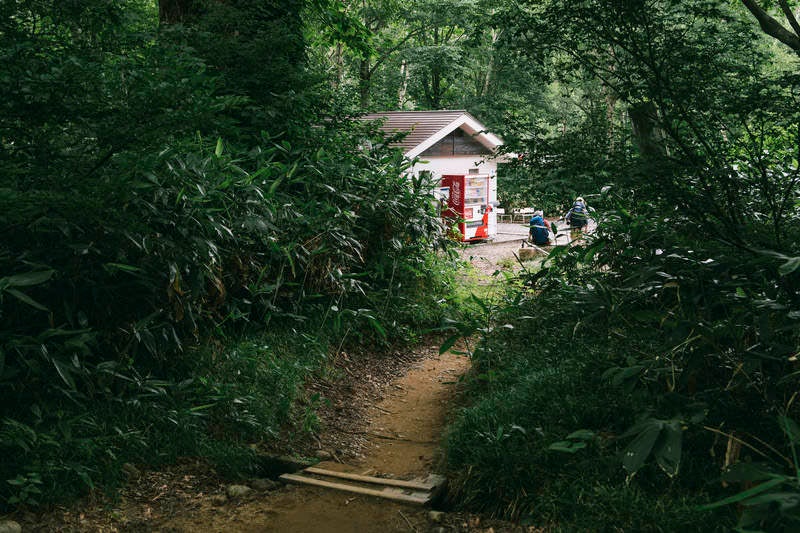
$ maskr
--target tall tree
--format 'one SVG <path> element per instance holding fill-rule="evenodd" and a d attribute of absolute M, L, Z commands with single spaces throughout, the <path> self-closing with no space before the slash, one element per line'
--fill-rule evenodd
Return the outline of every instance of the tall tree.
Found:
<path fill-rule="evenodd" d="M 764 32 L 787 46 L 800 56 L 800 25 L 797 14 L 793 9 L 788 0 L 776 0 L 788 28 L 782 23 L 769 14 L 767 10 L 761 6 L 766 4 L 752 0 L 742 0 L 742 2 L 756 19 Z"/>
<path fill-rule="evenodd" d="M 304 0 L 220 0 L 159 0 L 159 14 L 163 29 L 161 40 L 173 42 L 177 45 L 186 42 L 193 48 L 198 57 L 218 79 L 218 94 L 243 98 L 256 106 L 238 116 L 242 124 L 249 122 L 257 132 L 269 123 L 276 131 L 284 130 L 293 119 L 304 115 L 304 110 L 313 100 L 303 98 L 298 88 L 313 85 L 305 76 L 306 52 L 303 16 L 304 10 L 320 8 L 324 2 L 311 3 Z"/>
<path fill-rule="evenodd" d="M 198 14 L 200 7 L 200 3 L 196 0 L 158 0 L 159 14 L 159 19 L 162 24 L 171 24 L 180 23 Z"/>
<path fill-rule="evenodd" d="M 330 15 L 330 11 L 317 11 L 316 15 L 311 17 L 313 28 L 318 35 L 315 45 L 326 50 L 333 72 L 332 83 L 337 87 L 343 86 L 349 81 L 356 86 L 358 106 L 362 111 L 372 107 L 373 91 L 376 78 L 384 76 L 386 69 L 393 69 L 397 58 L 408 46 L 413 37 L 421 31 L 420 26 L 409 20 L 408 14 L 414 4 L 411 0 L 380 0 L 374 1 L 356 0 L 339 4 L 335 18 Z M 385 106 L 387 91 L 395 91 L 382 86 L 378 100 Z"/>
<path fill-rule="evenodd" d="M 448 92 L 455 88 L 455 82 L 464 76 L 468 55 L 464 47 L 479 28 L 481 16 L 480 3 L 476 0 L 448 0 L 444 1 L 418 0 L 410 16 L 412 23 L 423 28 L 414 38 L 413 45 L 408 51 L 406 59 L 411 70 L 411 80 L 410 90 L 423 107 L 430 109 L 440 109 L 451 101 L 458 98 L 454 95 L 448 98 Z"/>
<path fill-rule="evenodd" d="M 359 15 L 365 26 L 370 33 L 372 46 L 357 59 L 358 69 L 359 104 L 362 109 L 367 110 L 370 106 L 373 78 L 378 70 L 397 54 L 406 47 L 409 41 L 421 31 L 421 27 L 406 24 L 403 16 L 408 8 L 408 3 L 393 0 L 378 2 L 370 2 L 362 1 L 359 11 Z"/>
<path fill-rule="evenodd" d="M 522 50 L 532 58 L 542 57 L 544 50 L 552 57 L 562 58 L 561 67 L 573 72 L 582 71 L 598 81 L 626 106 L 639 151 L 652 161 L 651 171 L 668 170 L 663 183 L 674 185 L 671 193 L 681 193 L 681 201 L 699 217 L 714 216 L 731 231 L 736 223 L 731 214 L 753 208 L 744 204 L 729 147 L 734 138 L 746 142 L 749 122 L 761 106 L 750 100 L 745 107 L 723 97 L 742 95 L 753 89 L 745 81 L 756 74 L 750 65 L 763 59 L 753 32 L 748 29 L 749 24 L 725 3 L 652 1 L 628 3 L 587 2 L 578 4 L 557 1 L 518 3 L 507 12 L 507 20 Z M 719 174 L 710 175 L 705 169 L 720 168 Z M 719 41 L 727 43 L 723 53 L 719 52 Z M 677 173 L 675 165 L 684 169 Z"/>

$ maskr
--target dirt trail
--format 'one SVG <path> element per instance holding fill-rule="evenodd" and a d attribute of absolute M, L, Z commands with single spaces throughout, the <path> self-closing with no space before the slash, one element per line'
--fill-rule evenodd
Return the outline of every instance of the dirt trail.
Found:
<path fill-rule="evenodd" d="M 466 357 L 448 353 L 441 356 L 429 356 L 421 361 L 404 376 L 390 384 L 383 400 L 371 407 L 371 422 L 365 432 L 367 443 L 362 458 L 343 464 L 330 461 L 319 464 L 322 468 L 374 476 L 389 476 L 400 479 L 409 479 L 431 473 L 437 457 L 441 435 L 454 394 L 457 377 L 466 371 L 469 363 Z M 220 515 L 214 515 L 210 524 L 206 514 L 200 522 L 181 520 L 168 525 L 183 531 L 192 531 L 201 526 L 214 531 L 271 532 L 322 532 L 339 533 L 394 532 L 425 531 L 428 523 L 427 511 L 379 499 L 321 488 L 288 485 L 265 500 L 254 500 Z"/>
<path fill-rule="evenodd" d="M 326 462 L 319 464 L 323 468 L 366 475 L 407 479 L 426 476 L 432 472 L 436 462 L 442 432 L 452 403 L 458 376 L 467 371 L 468 358 L 448 353 L 423 359 L 403 377 L 390 384 L 383 400 L 371 407 L 372 421 L 365 432 L 368 442 L 362 458 L 345 464 Z M 239 507 L 230 516 L 220 516 L 212 523 L 181 523 L 180 527 L 187 531 L 204 526 L 213 530 L 226 526 L 228 531 L 364 533 L 369 532 L 392 532 L 427 531 L 430 524 L 426 510 L 395 503 L 380 499 L 319 488 L 288 486 L 272 494 L 267 501 L 254 501 Z"/>
<path fill-rule="evenodd" d="M 481 522 L 452 513 L 433 522 L 428 509 L 368 496 L 315 487 L 279 484 L 259 489 L 254 479 L 248 483 L 254 490 L 242 497 L 226 497 L 226 487 L 204 462 L 189 459 L 159 471 L 137 472 L 129 485 L 122 490 L 119 501 L 111 502 L 104 498 L 54 510 L 37 517 L 28 512 L 14 518 L 23 524 L 23 531 L 114 532 L 152 532 L 189 533 L 202 532 L 360 533 L 429 532 L 444 527 L 449 531 L 466 530 Z M 320 410 L 324 430 L 318 445 L 321 450 L 330 450 L 336 459 L 319 463 L 321 468 L 372 476 L 405 479 L 421 478 L 433 473 L 439 460 L 443 430 L 454 407 L 459 385 L 458 378 L 468 370 L 469 358 L 451 353 L 438 355 L 438 345 L 433 341 L 409 354 L 399 354 L 383 361 L 368 357 L 347 362 L 347 380 L 320 384 L 331 399 L 331 408 Z M 459 526 L 445 526 L 449 522 Z"/>

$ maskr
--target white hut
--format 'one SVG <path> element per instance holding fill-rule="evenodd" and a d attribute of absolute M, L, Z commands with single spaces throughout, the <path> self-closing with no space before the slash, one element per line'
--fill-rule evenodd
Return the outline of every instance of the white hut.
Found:
<path fill-rule="evenodd" d="M 464 110 L 444 110 L 440 111 L 395 111 L 367 114 L 362 119 L 381 121 L 381 129 L 387 133 L 409 132 L 407 136 L 397 144 L 413 164 L 410 170 L 413 174 L 430 173 L 439 183 L 439 194 L 448 207 L 444 215 L 459 219 L 459 227 L 465 241 L 492 239 L 497 234 L 496 215 L 493 207 L 497 205 L 497 162 L 502 159 L 496 152 L 503 143 L 500 138 L 486 131 L 485 126 Z"/>

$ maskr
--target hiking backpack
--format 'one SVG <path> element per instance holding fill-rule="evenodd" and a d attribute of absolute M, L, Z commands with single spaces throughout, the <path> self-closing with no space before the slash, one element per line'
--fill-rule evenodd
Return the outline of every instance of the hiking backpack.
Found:
<path fill-rule="evenodd" d="M 584 203 L 576 201 L 573 205 L 571 211 L 571 219 L 578 221 L 585 220 L 589 217 L 587 217 L 586 207 Z"/>
<path fill-rule="evenodd" d="M 531 236 L 535 244 L 547 244 L 549 241 L 549 231 L 545 224 L 543 217 L 537 215 L 531 218 L 529 223 Z"/>

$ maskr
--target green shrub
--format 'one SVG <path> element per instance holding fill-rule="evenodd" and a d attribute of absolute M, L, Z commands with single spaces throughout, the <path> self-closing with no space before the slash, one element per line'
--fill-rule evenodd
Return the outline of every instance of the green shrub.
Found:
<path fill-rule="evenodd" d="M 597 346 L 590 335 L 571 336 L 572 323 L 567 321 L 570 309 L 559 312 L 557 306 L 547 318 L 541 311 L 544 297 L 500 317 L 515 328 L 496 328 L 475 352 L 471 391 L 473 402 L 461 411 L 450 428 L 446 439 L 447 464 L 455 478 L 448 498 L 458 507 L 516 519 L 528 523 L 567 531 L 614 529 L 652 531 L 672 531 L 678 528 L 694 531 L 727 530 L 732 518 L 723 511 L 714 517 L 698 512 L 695 507 L 706 500 L 707 483 L 702 483 L 691 496 L 687 491 L 696 478 L 669 481 L 669 488 L 664 491 L 664 474 L 656 469 L 644 469 L 628 483 L 619 460 L 627 440 L 620 438 L 648 405 L 643 397 L 615 388 L 601 374 L 611 358 L 606 345 Z M 693 471 L 713 477 L 705 463 Z M 582 427 L 588 429 L 582 435 L 574 432 Z"/>
<path fill-rule="evenodd" d="M 716 506 L 713 513 L 699 511 L 699 506 L 726 495 L 720 477 L 724 466 L 736 461 L 766 461 L 785 476 L 781 490 L 794 495 L 793 474 L 785 469 L 794 445 L 774 421 L 775 414 L 797 411 L 791 400 L 794 380 L 790 362 L 797 340 L 795 306 L 782 284 L 769 285 L 787 259 L 765 254 L 731 256 L 708 244 L 701 256 L 691 250 L 685 235 L 667 233 L 660 219 L 651 215 L 647 222 L 626 220 L 627 234 L 611 218 L 587 246 L 557 251 L 539 272 L 523 273 L 523 282 L 537 291 L 512 289 L 503 305 L 484 307 L 483 343 L 474 351 L 471 401 L 452 425 L 447 442 L 447 461 L 457 480 L 452 498 L 457 505 L 514 518 L 534 517 L 537 525 L 555 524 L 567 530 L 619 523 L 636 530 L 726 530 L 737 521 L 732 509 Z M 761 498 L 776 507 L 781 496 L 777 488 Z M 740 454 L 729 455 L 730 441 L 744 443 Z M 631 506 L 661 501 L 648 512 Z"/>
<path fill-rule="evenodd" d="M 318 136 L 314 153 L 282 142 L 229 154 L 222 141 L 191 140 L 133 163 L 129 153 L 113 163 L 119 174 L 101 185 L 87 181 L 72 191 L 0 189 L 1 221 L 16 231 L 0 246 L 0 264 L 7 275 L 0 279 L 0 312 L 5 319 L 0 330 L 0 417 L 31 440 L 26 446 L 10 428 L 0 446 L 10 452 L 0 472 L 5 480 L 40 473 L 45 495 L 69 494 L 98 482 L 113 482 L 115 465 L 127 458 L 167 460 L 186 453 L 197 453 L 207 442 L 203 432 L 220 433 L 228 442 L 275 436 L 295 399 L 298 388 L 328 350 L 349 342 L 384 342 L 405 337 L 439 317 L 438 295 L 447 289 L 449 256 L 431 251 L 445 241 L 425 183 L 411 188 L 400 172 L 405 168 L 398 154 L 381 148 L 368 157 L 355 146 L 370 131 L 343 123 Z M 257 338 L 265 328 L 284 331 L 292 326 L 311 347 L 267 350 L 245 345 L 221 349 L 242 335 Z M 20 491 L 10 485 L 0 488 L 0 496 L 20 499 Z M 84 428 L 78 421 L 93 420 Z"/>
<path fill-rule="evenodd" d="M 293 416 L 304 381 L 324 364 L 326 355 L 352 342 L 376 345 L 413 337 L 440 317 L 439 302 L 450 280 L 446 242 L 428 183 L 406 178 L 407 163 L 372 126 L 325 111 L 327 90 L 306 72 L 301 3 L 193 5 L 182 25 L 159 19 L 158 6 L 139 2 L 63 3 L 49 2 L 0 5 L 0 85 L 7 96 L 0 105 L 0 228 L 0 398 L 0 507 L 50 501 L 117 482 L 122 462 L 160 463 L 184 455 L 211 455 L 232 473 L 253 461 L 246 445 L 275 437 Z M 299 414 L 313 430 L 314 408 Z M 280 43 L 281 54 L 263 54 Z"/>

